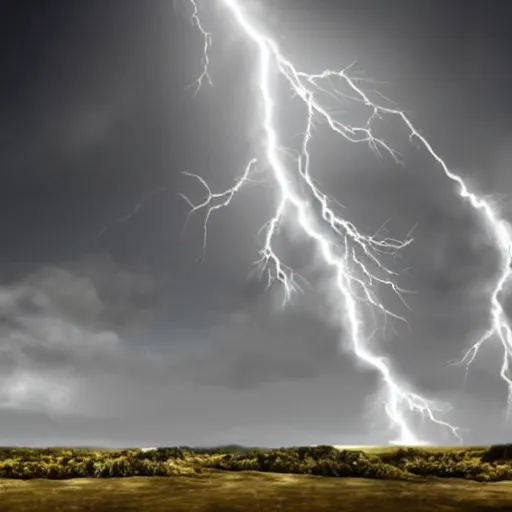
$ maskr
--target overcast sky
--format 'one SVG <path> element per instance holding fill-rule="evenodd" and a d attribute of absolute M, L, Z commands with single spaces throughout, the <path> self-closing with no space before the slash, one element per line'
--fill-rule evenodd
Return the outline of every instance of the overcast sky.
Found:
<path fill-rule="evenodd" d="M 198 173 L 218 192 L 230 186 L 252 156 L 262 136 L 255 78 L 256 53 L 235 29 L 221 0 L 198 0 L 204 27 L 212 33 L 211 66 L 212 88 L 206 83 L 197 95 L 188 87 L 201 72 L 202 38 L 191 22 L 188 0 L 4 0 L 1 11 L 0 224 L 0 445 L 92 444 L 109 446 L 200 445 L 235 443 L 272 446 L 298 444 L 380 444 L 396 437 L 375 401 L 380 378 L 338 347 L 347 337 L 332 325 L 329 304 L 322 295 L 327 277 L 311 271 L 314 261 L 309 247 L 291 233 L 281 254 L 313 279 L 284 311 L 279 290 L 249 275 L 263 238 L 257 234 L 275 206 L 275 188 L 256 184 L 244 187 L 228 208 L 211 217 L 204 261 L 200 263 L 203 215 L 197 212 L 182 231 L 189 207 L 177 194 L 184 193 L 195 203 L 204 200 L 205 189 L 181 171 Z M 497 343 L 490 343 L 472 366 L 465 384 L 463 368 L 447 367 L 446 362 L 459 358 L 488 325 L 486 314 L 499 260 L 491 237 L 432 160 L 408 141 L 408 133 L 393 121 L 378 132 L 405 154 L 405 166 L 396 166 L 389 157 L 378 158 L 366 147 L 348 145 L 319 128 L 312 146 L 312 172 L 325 191 L 345 205 L 341 212 L 363 232 L 372 233 L 387 219 L 389 236 L 403 238 L 415 224 L 414 243 L 400 254 L 394 268 L 400 270 L 399 284 L 417 293 L 407 296 L 411 312 L 384 289 L 380 297 L 398 314 L 406 315 L 411 329 L 395 321 L 373 341 L 376 350 L 387 357 L 402 379 L 429 398 L 453 403 L 453 409 L 440 417 L 462 427 L 465 443 L 510 441 L 511 428 L 503 419 L 508 390 L 498 376 L 500 357 Z M 314 0 L 242 1 L 300 69 L 343 68 L 357 59 L 353 72 L 374 81 L 368 84 L 400 105 L 444 158 L 479 192 L 493 197 L 503 215 L 512 220 L 512 137 L 510 1 Z M 280 90 L 278 120 L 286 145 L 298 144 L 305 113 Z M 410 422 L 421 436 L 437 443 L 454 443 L 448 432 L 411 415 Z M 359 119 L 358 106 L 345 100 L 339 114 L 349 125 Z M 146 196 L 155 192 L 132 218 L 117 224 Z"/>

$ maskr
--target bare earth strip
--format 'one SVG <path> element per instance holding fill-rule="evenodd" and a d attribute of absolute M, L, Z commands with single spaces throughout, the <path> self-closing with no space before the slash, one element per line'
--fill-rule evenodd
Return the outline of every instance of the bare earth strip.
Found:
<path fill-rule="evenodd" d="M 512 511 L 512 482 L 484 483 L 454 479 L 431 479 L 412 482 L 347 478 L 336 478 L 270 473 L 242 472 L 233 473 L 214 471 L 192 477 L 147 477 L 57 480 L 0 480 L 0 512 L 68 511 L 81 512 L 87 511 L 112 512 L 147 510 L 153 512 L 242 512 L 247 511 L 270 512 L 364 512 L 368 511 L 389 512 L 393 511 L 430 512 L 434 510 L 463 512 Z"/>

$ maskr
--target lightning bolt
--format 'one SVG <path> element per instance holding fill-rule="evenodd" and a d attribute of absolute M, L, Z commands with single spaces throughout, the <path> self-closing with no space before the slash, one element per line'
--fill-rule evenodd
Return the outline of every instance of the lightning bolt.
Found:
<path fill-rule="evenodd" d="M 501 379 L 507 384 L 508 395 L 506 413 L 507 423 L 510 419 L 512 414 L 512 379 L 510 375 L 510 365 L 512 361 L 512 329 L 499 297 L 505 290 L 510 281 L 512 273 L 512 254 L 510 250 L 512 243 L 511 226 L 498 216 L 496 212 L 489 203 L 466 191 L 464 185 L 460 184 L 462 191 L 475 207 L 483 212 L 488 224 L 491 228 L 502 256 L 499 277 L 491 295 L 490 306 L 490 325 L 480 338 L 473 344 L 458 363 L 466 365 L 466 378 L 470 366 L 476 358 L 479 351 L 483 344 L 494 338 L 499 340 L 503 348 L 503 356 L 499 372 Z"/>
<path fill-rule="evenodd" d="M 211 38 L 211 34 L 204 29 L 200 19 L 197 5 L 195 1 L 191 1 L 190 4 L 192 5 L 193 11 L 191 15 L 191 21 L 196 26 L 203 38 L 203 71 L 195 81 L 188 86 L 190 87 L 195 85 L 195 96 L 199 92 L 204 80 L 208 80 L 209 85 L 214 86 L 209 73 L 209 50 L 211 46 L 212 39 Z"/>
<path fill-rule="evenodd" d="M 285 219 L 292 219 L 296 227 L 311 241 L 315 243 L 325 270 L 332 273 L 332 294 L 340 308 L 336 312 L 340 323 L 349 333 L 352 351 L 359 360 L 378 372 L 382 380 L 382 396 L 385 412 L 392 425 L 398 432 L 398 438 L 392 443 L 410 445 L 427 444 L 415 433 L 407 412 L 416 413 L 449 430 L 461 442 L 460 429 L 438 418 L 437 414 L 443 407 L 411 390 L 396 376 L 387 358 L 375 354 L 369 347 L 370 337 L 363 330 L 362 303 L 366 302 L 385 315 L 406 321 L 385 307 L 373 291 L 378 284 L 389 287 L 407 305 L 403 297 L 404 291 L 395 284 L 394 278 L 397 274 L 381 262 L 381 255 L 394 255 L 412 242 L 411 236 L 402 241 L 387 237 L 367 236 L 358 231 L 355 225 L 335 213 L 332 200 L 317 187 L 311 175 L 309 146 L 316 120 L 324 121 L 333 132 L 352 143 L 366 143 L 377 153 L 386 152 L 399 162 L 399 154 L 383 140 L 374 136 L 372 129 L 373 122 L 387 113 L 401 117 L 411 131 L 411 135 L 419 139 L 439 162 L 444 164 L 401 111 L 382 107 L 371 101 L 367 95 L 348 74 L 349 67 L 339 71 L 328 70 L 318 74 L 309 74 L 298 70 L 281 52 L 276 42 L 261 31 L 250 19 L 237 0 L 220 0 L 243 33 L 255 46 L 258 52 L 258 89 L 263 104 L 264 168 L 268 170 L 277 186 L 279 199 L 275 212 L 265 226 L 265 238 L 257 264 L 268 271 L 270 282 L 278 281 L 283 286 L 286 302 L 297 289 L 295 275 L 282 261 L 274 248 L 279 229 Z M 270 81 L 272 69 L 276 69 L 290 87 L 293 95 L 301 99 L 307 110 L 306 123 L 300 155 L 296 159 L 296 169 L 292 173 L 285 164 L 274 119 L 274 98 Z M 335 79 L 345 82 L 354 94 L 353 98 L 371 110 L 365 126 L 356 127 L 341 123 L 319 102 L 318 93 L 327 92 L 338 99 L 341 95 L 337 89 L 330 93 L 321 85 L 325 82 L 331 83 Z M 188 174 L 198 179 L 207 190 L 207 198 L 197 206 L 184 196 L 191 207 L 191 213 L 206 208 L 203 243 L 203 253 L 206 245 L 208 219 L 215 210 L 228 206 L 239 189 L 248 182 L 252 171 L 259 162 L 253 159 L 234 186 L 220 193 L 213 193 L 203 179 L 196 175 Z M 207 53 L 211 42 L 210 35 L 201 27 L 196 0 L 188 0 L 193 9 L 193 17 L 204 39 L 203 70 L 197 83 L 200 87 L 205 77 L 209 77 L 209 61 Z"/>

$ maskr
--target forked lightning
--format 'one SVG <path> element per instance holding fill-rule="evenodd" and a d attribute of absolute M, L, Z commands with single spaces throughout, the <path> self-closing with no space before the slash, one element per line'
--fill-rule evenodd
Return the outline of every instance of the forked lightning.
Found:
<path fill-rule="evenodd" d="M 276 42 L 261 31 L 245 12 L 240 2 L 233 0 L 220 0 L 245 37 L 253 43 L 258 51 L 258 92 L 263 104 L 262 123 L 265 148 L 262 167 L 268 170 L 277 186 L 279 198 L 278 204 L 265 228 L 265 239 L 258 262 L 267 269 L 272 280 L 277 280 L 283 285 L 286 299 L 290 297 L 296 286 L 293 271 L 282 262 L 274 247 L 279 227 L 285 218 L 293 221 L 306 238 L 316 244 L 324 270 L 332 275 L 331 293 L 337 298 L 339 324 L 348 331 L 352 350 L 356 357 L 380 374 L 383 383 L 382 394 L 385 412 L 399 436 L 393 443 L 408 445 L 426 444 L 415 431 L 409 416 L 411 412 L 428 417 L 432 422 L 449 429 L 458 440 L 462 441 L 458 428 L 439 418 L 437 414 L 445 408 L 411 390 L 399 379 L 386 359 L 370 350 L 369 337 L 364 328 L 362 302 L 368 303 L 385 315 L 405 320 L 386 308 L 375 294 L 375 283 L 388 286 L 403 300 L 403 291 L 394 282 L 395 273 L 382 262 L 382 254 L 392 255 L 412 242 L 410 236 L 403 241 L 361 234 L 351 222 L 337 215 L 329 197 L 316 186 L 310 172 L 310 160 L 309 143 L 312 137 L 314 120 L 323 120 L 337 134 L 352 143 L 368 143 L 374 151 L 385 151 L 398 161 L 398 154 L 383 140 L 375 136 L 372 130 L 372 122 L 386 114 L 400 116 L 412 132 L 444 167 L 450 178 L 457 180 L 401 111 L 382 107 L 373 102 L 348 73 L 348 69 L 311 74 L 300 71 L 281 52 Z M 280 146 L 274 108 L 277 99 L 273 94 L 271 83 L 271 72 L 274 68 L 289 85 L 293 95 L 300 97 L 306 109 L 305 128 L 300 155 L 294 169 L 289 169 L 283 158 L 284 149 Z M 365 125 L 360 127 L 349 126 L 334 118 L 318 98 L 319 92 L 326 92 L 322 84 L 330 84 L 335 79 L 342 81 L 351 88 L 357 99 L 369 109 L 370 114 Z M 211 213 L 218 208 L 228 206 L 238 190 L 249 181 L 251 170 L 261 162 L 252 159 L 242 176 L 231 189 L 214 194 L 203 179 L 195 175 L 207 189 L 207 197 L 202 203 L 195 205 L 187 199 L 192 209 L 190 213 L 203 209 L 207 211 L 204 227 L 203 252 L 206 244 L 207 224 Z M 195 0 L 189 0 L 193 10 L 193 19 L 204 39 L 204 67 L 197 82 L 199 89 L 204 80 L 210 78 L 208 51 L 211 41 L 199 20 L 199 10 Z M 340 93 L 333 88 L 329 93 L 335 96 Z"/>
<path fill-rule="evenodd" d="M 446 177 L 456 184 L 460 196 L 481 214 L 484 227 L 490 230 L 501 256 L 500 271 L 490 299 L 489 325 L 485 332 L 469 349 L 458 364 L 466 364 L 466 372 L 483 344 L 494 338 L 500 341 L 504 352 L 499 374 L 508 387 L 507 416 L 512 412 L 512 330 L 500 297 L 512 280 L 512 228 L 499 214 L 490 202 L 470 190 L 463 178 L 452 172 L 430 143 L 415 127 L 403 111 L 376 103 L 360 86 L 358 80 L 349 75 L 350 66 L 340 71 L 328 70 L 313 74 L 300 71 L 283 54 L 276 43 L 251 20 L 239 0 L 218 0 L 238 26 L 243 36 L 253 43 L 258 52 L 258 92 L 263 104 L 264 157 L 262 162 L 252 159 L 234 186 L 220 193 L 213 193 L 204 179 L 195 174 L 185 173 L 200 181 L 207 191 L 207 197 L 202 203 L 194 205 L 186 196 L 182 195 L 191 207 L 190 213 L 206 208 L 203 244 L 203 254 L 206 246 L 208 220 L 215 210 L 228 206 L 241 187 L 250 182 L 251 172 L 258 166 L 269 172 L 278 189 L 278 205 L 265 226 L 266 233 L 258 264 L 268 271 L 270 282 L 278 281 L 283 285 L 285 302 L 291 297 L 297 285 L 293 270 L 284 264 L 274 248 L 279 228 L 284 219 L 294 222 L 300 232 L 317 245 L 324 270 L 333 272 L 331 291 L 337 298 L 339 323 L 349 331 L 352 351 L 358 359 L 377 371 L 382 378 L 384 407 L 391 424 L 398 432 L 398 438 L 392 443 L 408 445 L 426 444 L 415 432 L 408 412 L 418 413 L 450 431 L 461 442 L 460 429 L 438 418 L 438 413 L 444 408 L 409 389 L 392 370 L 391 364 L 384 357 L 376 355 L 368 346 L 369 336 L 363 328 L 363 303 L 367 303 L 385 315 L 406 320 L 387 309 L 375 293 L 375 283 L 390 287 L 404 303 L 403 290 L 393 281 L 396 274 L 383 263 L 381 255 L 392 255 L 412 242 L 410 236 L 401 241 L 390 238 L 365 235 L 358 231 L 355 225 L 337 214 L 330 198 L 318 188 L 311 175 L 309 144 L 313 134 L 314 122 L 321 119 L 334 132 L 351 143 L 367 143 L 376 152 L 385 151 L 398 163 L 400 155 L 382 139 L 374 135 L 373 122 L 386 116 L 398 117 L 408 130 L 410 138 L 418 141 L 439 166 Z M 270 77 L 273 69 L 288 83 L 292 95 L 301 99 L 306 110 L 305 127 L 300 154 L 292 170 L 284 163 L 284 149 L 280 146 L 274 108 L 278 98 L 273 94 Z M 343 96 L 334 85 L 335 79 L 353 92 L 349 99 L 359 102 L 369 110 L 365 125 L 355 127 L 339 121 L 319 99 L 320 93 L 326 93 L 337 99 Z M 192 19 L 204 40 L 203 69 L 195 83 L 197 94 L 206 79 L 211 85 L 209 53 L 212 41 L 210 33 L 203 28 L 196 0 L 187 0 L 192 8 Z M 122 219 L 131 217 L 137 210 Z"/>

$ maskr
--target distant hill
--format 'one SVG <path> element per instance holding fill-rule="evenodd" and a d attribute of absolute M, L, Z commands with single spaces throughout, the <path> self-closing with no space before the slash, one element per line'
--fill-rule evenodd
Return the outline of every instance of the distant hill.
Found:
<path fill-rule="evenodd" d="M 191 452 L 200 453 L 219 454 L 242 453 L 246 453 L 252 450 L 268 450 L 268 448 L 258 447 L 251 447 L 235 444 L 228 445 L 224 445 L 211 447 L 193 447 L 181 446 L 180 448 L 188 450 Z"/>

